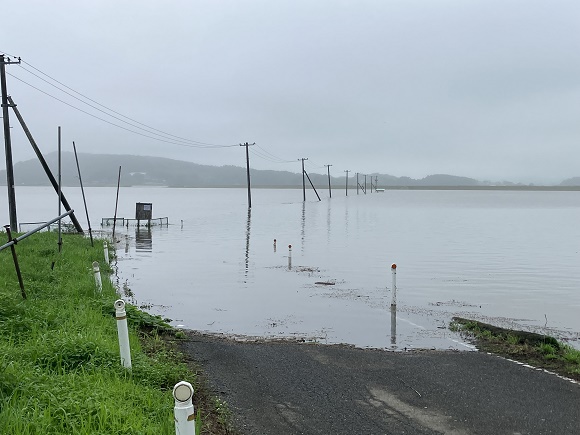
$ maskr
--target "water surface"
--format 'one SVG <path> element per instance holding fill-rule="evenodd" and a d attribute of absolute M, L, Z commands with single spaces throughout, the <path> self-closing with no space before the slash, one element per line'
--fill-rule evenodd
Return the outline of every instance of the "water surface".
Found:
<path fill-rule="evenodd" d="M 350 343 L 358 346 L 401 349 L 416 347 L 469 349 L 460 337 L 445 328 L 453 315 L 460 315 L 504 326 L 554 334 L 578 347 L 580 301 L 578 259 L 580 192 L 478 191 L 432 191 L 398 190 L 364 195 L 335 189 L 332 199 L 322 190 L 320 203 L 312 191 L 304 204 L 301 190 L 254 189 L 250 212 L 245 189 L 178 189 L 141 187 L 120 189 L 118 217 L 135 218 L 135 202 L 152 202 L 154 217 L 169 217 L 169 227 L 137 228 L 133 226 L 117 228 L 117 282 L 120 288 L 130 288 L 136 303 L 173 319 L 173 323 L 187 328 L 236 335 L 264 337 L 292 337 L 329 343 Z M 17 188 L 19 222 L 45 221 L 58 215 L 56 196 L 50 188 Z M 93 229 L 100 229 L 101 218 L 114 216 L 115 188 L 87 188 L 86 193 Z M 86 225 L 80 192 L 73 189 L 63 190 L 82 224 Z M 397 263 L 397 311 L 391 313 L 391 266 Z M 292 267 L 288 269 L 288 247 L 292 244 Z M 0 213 L 8 222 L 8 213 L 3 204 Z"/>

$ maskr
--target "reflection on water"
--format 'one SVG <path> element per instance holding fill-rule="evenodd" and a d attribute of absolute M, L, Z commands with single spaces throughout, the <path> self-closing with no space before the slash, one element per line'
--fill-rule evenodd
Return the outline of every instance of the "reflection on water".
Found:
<path fill-rule="evenodd" d="M 245 273 L 246 279 L 248 275 L 249 263 L 250 242 L 251 222 L 251 208 L 248 208 L 247 212 L 246 233 L 245 259 Z"/>
<path fill-rule="evenodd" d="M 306 215 L 306 202 L 302 202 L 301 223 L 301 252 L 304 253 L 305 246 L 306 233 L 305 229 Z"/>
<path fill-rule="evenodd" d="M 136 251 L 147 252 L 152 252 L 153 245 L 152 242 L 152 234 L 150 226 L 139 226 L 135 228 L 135 245 Z"/>
<path fill-rule="evenodd" d="M 327 243 L 330 243 L 331 237 L 331 201 L 328 201 L 327 204 L 327 222 L 326 220 L 327 228 Z"/>
<path fill-rule="evenodd" d="M 397 312 L 396 307 L 391 306 L 391 339 L 391 343 L 392 347 L 396 347 L 397 339 L 396 341 L 397 325 Z"/>

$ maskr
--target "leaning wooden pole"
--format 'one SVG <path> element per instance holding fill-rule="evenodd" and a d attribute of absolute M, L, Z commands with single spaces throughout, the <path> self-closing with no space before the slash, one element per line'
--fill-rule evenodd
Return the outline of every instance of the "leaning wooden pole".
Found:
<path fill-rule="evenodd" d="M 116 197 L 116 201 L 115 208 L 113 225 L 112 238 L 113 243 L 115 243 L 115 231 L 117 215 L 118 204 L 119 190 L 120 186 L 121 170 L 121 166 L 119 166 L 118 179 Z"/>
<path fill-rule="evenodd" d="M 317 196 L 319 201 L 321 201 L 321 199 L 318 193 L 311 180 L 306 171 L 304 171 L 303 175 L 307 175 L 306 176 Z"/>
<path fill-rule="evenodd" d="M 85 195 L 81 176 L 80 166 L 79 163 L 75 143 L 74 141 L 72 142 L 79 179 L 83 200 L 87 220 L 88 228 L 91 244 L 92 247 L 94 247 L 93 237 L 92 232 Z"/>
<path fill-rule="evenodd" d="M 8 96 L 8 101 L 21 125 L 29 141 L 49 179 L 54 189 L 58 194 L 58 184 L 37 145 L 15 104 L 10 96 Z M 70 213 L 70 218 L 77 231 L 80 233 L 84 233 L 84 232 L 74 213 Z M 66 210 L 68 211 L 72 210 L 63 193 L 61 197 L 62 203 Z"/>
<path fill-rule="evenodd" d="M 16 271 L 23 299 L 28 299 L 25 291 L 22 277 L 19 265 L 16 251 L 15 246 L 16 241 L 10 246 Z M 12 235 L 9 224 L 4 227 L 8 237 L 8 241 L 10 242 L 13 240 Z"/>

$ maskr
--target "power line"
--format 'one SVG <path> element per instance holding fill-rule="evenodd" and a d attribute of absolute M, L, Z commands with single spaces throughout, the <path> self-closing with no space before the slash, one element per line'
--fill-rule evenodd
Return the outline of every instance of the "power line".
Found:
<path fill-rule="evenodd" d="M 54 84 L 34 73 L 30 71 L 23 67 L 21 68 L 60 91 L 64 93 L 98 111 L 117 120 L 127 124 L 133 127 L 144 131 L 150 134 L 156 135 L 168 140 L 190 143 L 202 144 L 199 142 L 181 138 L 178 136 L 172 135 L 168 133 L 160 132 L 164 135 L 154 132 L 157 131 L 161 131 L 147 125 L 146 129 L 137 125 L 137 124 L 146 125 L 136 121 L 135 122 L 136 125 L 121 118 L 110 114 L 96 106 L 86 102 L 73 94 L 62 89 Z M 178 138 L 174 140 L 172 137 Z M 165 137 L 167 136 L 173 136 L 171 137 Z M 99 103 L 95 103 L 101 105 Z"/>
<path fill-rule="evenodd" d="M 125 127 L 102 118 L 90 113 L 71 104 L 48 93 L 25 81 L 12 74 L 8 73 L 7 74 L 16 79 L 38 91 L 66 105 L 90 116 L 114 126 L 141 136 L 156 140 L 158 141 L 191 148 L 222 148 L 238 146 L 239 145 L 199 145 L 187 144 L 174 141 L 170 140 L 167 140 L 151 136 L 145 134 Z"/>
<path fill-rule="evenodd" d="M 271 153 L 266 154 L 267 150 L 266 152 L 262 152 L 255 149 L 250 149 L 250 152 L 257 157 L 270 162 L 279 164 L 282 163 L 294 163 L 294 160 L 290 161 L 279 159 L 276 157 L 270 157 Z M 264 148 L 259 147 L 262 149 Z M 257 144 L 256 147 L 258 146 Z"/>
<path fill-rule="evenodd" d="M 258 147 L 265 153 L 271 156 L 275 159 L 279 160 L 281 162 L 287 163 L 294 162 L 294 160 L 286 160 L 279 157 L 271 153 L 260 146 L 259 145 L 255 145 Z"/>
<path fill-rule="evenodd" d="M 203 142 L 185 138 L 168 133 L 145 124 L 114 110 L 79 92 L 56 79 L 25 61 L 22 62 L 65 88 L 102 107 L 109 111 L 129 120 L 145 127 L 163 134 L 167 136 L 171 136 L 178 139 L 203 145 L 214 146 L 221 146 L 223 145 Z M 42 80 L 70 96 L 114 118 L 131 125 L 131 123 L 120 119 L 99 109 L 88 103 L 69 93 L 20 65 L 22 69 Z M 134 125 L 132 125 L 137 128 L 142 128 Z M 237 145 L 230 145 L 232 146 L 238 146 Z M 148 133 L 158 134 L 150 132 Z"/>

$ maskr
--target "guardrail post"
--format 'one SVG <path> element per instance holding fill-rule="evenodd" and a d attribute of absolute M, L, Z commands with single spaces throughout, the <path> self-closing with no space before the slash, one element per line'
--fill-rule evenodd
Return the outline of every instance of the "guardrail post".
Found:
<path fill-rule="evenodd" d="M 25 291 L 22 277 L 18 262 L 17 255 L 15 247 L 16 241 L 10 246 L 17 275 L 21 292 L 23 299 L 28 299 Z M 4 227 L 6 231 L 8 238 L 8 242 L 13 242 L 10 225 L 5 225 Z"/>
<path fill-rule="evenodd" d="M 92 262 L 94 277 L 97 290 L 100 292 L 102 289 L 102 283 L 99 264 L 97 261 Z"/>
<path fill-rule="evenodd" d="M 129 339 L 128 333 L 127 318 L 125 308 L 125 302 L 121 299 L 115 301 L 114 305 L 116 313 L 118 336 L 120 350 L 121 362 L 122 366 L 127 369 L 131 369 L 131 359 Z"/>
<path fill-rule="evenodd" d="M 104 256 L 106 264 L 110 264 L 109 257 L 108 245 L 106 241 L 105 240 L 103 244 L 104 250 Z"/>
<path fill-rule="evenodd" d="M 174 386 L 173 395 L 175 402 L 174 411 L 175 427 L 176 435 L 195 435 L 195 419 L 194 408 L 192 398 L 194 390 L 191 384 L 185 381 L 181 381 Z"/>

